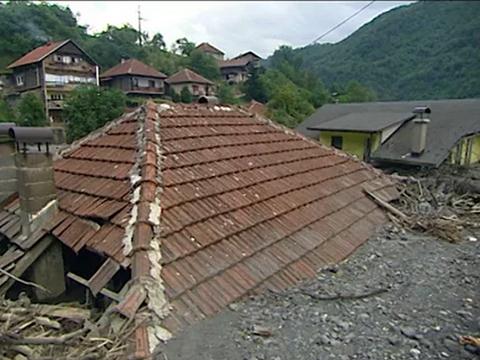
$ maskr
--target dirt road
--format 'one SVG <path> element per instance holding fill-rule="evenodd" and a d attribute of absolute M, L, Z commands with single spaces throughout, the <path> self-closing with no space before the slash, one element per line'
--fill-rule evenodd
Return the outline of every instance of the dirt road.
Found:
<path fill-rule="evenodd" d="M 458 345 L 459 335 L 480 335 L 480 234 L 476 234 L 459 244 L 452 244 L 423 235 L 407 233 L 392 228 L 383 231 L 357 251 L 347 262 L 319 272 L 317 278 L 280 294 L 269 293 L 232 306 L 229 310 L 191 327 L 164 346 L 156 358 L 162 360 L 201 359 L 262 360 L 379 359 L 478 359 L 474 348 Z M 269 336 L 254 335 L 253 332 L 262 332 Z"/>

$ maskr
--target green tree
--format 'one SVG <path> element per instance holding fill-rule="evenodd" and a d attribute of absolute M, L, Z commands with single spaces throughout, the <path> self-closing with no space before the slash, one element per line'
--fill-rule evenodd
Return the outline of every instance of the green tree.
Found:
<path fill-rule="evenodd" d="M 16 120 L 14 112 L 8 103 L 2 98 L 0 98 L 0 123 L 3 122 L 16 122 Z"/>
<path fill-rule="evenodd" d="M 152 37 L 153 38 L 146 43 L 148 44 L 146 45 L 151 46 L 164 50 L 166 46 L 163 36 L 161 33 L 157 33 Z"/>
<path fill-rule="evenodd" d="M 249 71 L 249 75 L 246 81 L 243 86 L 243 90 L 248 100 L 253 99 L 260 102 L 265 103 L 268 101 L 268 97 L 267 90 L 263 81 L 262 80 L 262 76 L 265 72 L 265 69 L 262 67 L 252 67 Z"/>
<path fill-rule="evenodd" d="M 185 56 L 189 56 L 191 52 L 195 49 L 195 44 L 184 37 L 176 40 L 174 48 L 174 52 L 180 51 L 180 55 L 181 54 Z"/>
<path fill-rule="evenodd" d="M 26 126 L 45 126 L 49 123 L 46 118 L 44 107 L 42 102 L 35 94 L 29 93 L 22 97 L 18 107 L 18 121 L 19 125 Z"/>
<path fill-rule="evenodd" d="M 220 78 L 220 70 L 217 61 L 210 55 L 206 54 L 199 50 L 192 50 L 188 56 L 187 61 L 187 67 L 200 74 L 210 80 L 216 80 Z"/>
<path fill-rule="evenodd" d="M 180 101 L 183 103 L 190 103 L 193 101 L 193 97 L 192 94 L 188 88 L 189 87 L 184 86 L 181 91 L 180 94 Z"/>
<path fill-rule="evenodd" d="M 343 103 L 362 102 L 367 102 L 374 101 L 376 98 L 375 94 L 369 89 L 356 81 L 350 81 L 347 85 L 344 94 L 339 96 L 339 101 Z"/>
<path fill-rule="evenodd" d="M 239 102 L 238 101 L 235 96 L 234 89 L 233 85 L 230 85 L 223 81 L 218 84 L 217 92 L 217 96 L 222 104 L 236 104 Z"/>
<path fill-rule="evenodd" d="M 108 89 L 91 86 L 81 86 L 72 91 L 65 101 L 64 113 L 67 131 L 67 140 L 70 142 L 80 138 L 101 127 L 110 121 L 118 117 L 123 113 L 126 103 L 126 97 L 121 91 L 114 89 Z"/>

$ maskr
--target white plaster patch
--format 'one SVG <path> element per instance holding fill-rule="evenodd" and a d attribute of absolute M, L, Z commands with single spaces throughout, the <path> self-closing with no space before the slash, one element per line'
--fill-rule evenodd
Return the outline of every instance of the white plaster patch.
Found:
<path fill-rule="evenodd" d="M 160 111 L 168 110 L 172 108 L 171 107 L 169 104 L 163 103 L 164 104 L 160 104 L 158 107 Z"/>
<path fill-rule="evenodd" d="M 127 256 L 129 255 L 133 248 L 132 242 L 134 229 L 134 226 L 136 222 L 138 214 L 138 210 L 137 206 L 133 206 L 130 214 L 130 218 L 126 227 L 124 236 L 122 240 L 123 246 L 124 244 L 123 253 L 126 257 Z"/>
<path fill-rule="evenodd" d="M 162 209 L 159 204 L 155 202 L 150 205 L 149 221 L 156 226 L 159 226 L 160 224 L 160 217 L 162 210 Z"/>

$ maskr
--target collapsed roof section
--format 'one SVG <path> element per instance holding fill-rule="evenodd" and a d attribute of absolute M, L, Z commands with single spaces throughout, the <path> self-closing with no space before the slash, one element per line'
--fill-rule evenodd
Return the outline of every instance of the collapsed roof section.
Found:
<path fill-rule="evenodd" d="M 239 108 L 204 105 L 158 105 L 151 103 L 125 115 L 77 142 L 61 154 L 54 164 L 59 210 L 46 229 L 75 253 L 85 249 L 101 254 L 107 259 L 86 283 L 94 294 L 99 293 L 120 268 L 131 268 L 132 277 L 131 288 L 114 298 L 117 312 L 139 323 L 135 333 L 136 355 L 140 357 L 148 354 L 158 341 L 201 319 L 214 314 L 245 295 L 267 289 L 280 290 L 314 275 L 321 266 L 344 259 L 370 236 L 376 227 L 387 220 L 384 213 L 362 190 L 370 190 L 388 202 L 398 196 L 393 182 L 379 171 L 336 150 L 325 147 L 277 124 Z M 0 231 L 5 234 L 11 226 L 8 237 L 16 245 L 10 250 L 15 263 L 29 247 L 15 241 L 18 231 L 18 203 L 13 199 L 0 215 Z M 146 311 L 152 321 L 142 322 Z"/>
<path fill-rule="evenodd" d="M 343 259 L 367 239 L 375 227 L 386 221 L 384 214 L 364 193 L 363 188 L 373 191 L 387 201 L 397 197 L 393 182 L 374 169 L 335 150 L 324 147 L 268 120 L 236 108 L 224 107 L 154 105 L 150 104 L 124 116 L 77 143 L 55 163 L 55 179 L 58 190 L 60 211 L 50 228 L 51 232 L 66 245 L 76 251 L 86 247 L 112 259 L 123 267 L 132 266 L 133 275 L 156 273 L 170 310 L 163 320 L 164 327 L 173 332 L 220 310 L 230 303 L 253 291 L 260 291 L 267 288 L 279 290 L 314 275 L 316 270 L 323 265 Z"/>

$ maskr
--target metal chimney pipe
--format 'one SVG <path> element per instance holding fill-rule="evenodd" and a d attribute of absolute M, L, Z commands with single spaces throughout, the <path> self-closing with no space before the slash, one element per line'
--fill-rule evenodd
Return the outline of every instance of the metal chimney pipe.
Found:
<path fill-rule="evenodd" d="M 425 118 L 418 118 L 413 120 L 413 129 L 412 140 L 411 151 L 412 155 L 417 156 L 421 155 L 424 151 L 426 147 L 426 141 L 428 126 L 430 120 Z"/>

